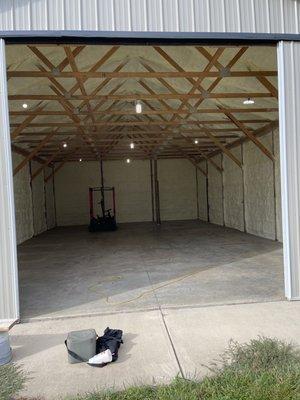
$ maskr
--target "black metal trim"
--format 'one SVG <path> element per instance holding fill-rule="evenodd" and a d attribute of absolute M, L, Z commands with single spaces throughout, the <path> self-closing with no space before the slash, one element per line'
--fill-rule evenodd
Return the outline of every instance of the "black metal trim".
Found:
<path fill-rule="evenodd" d="M 255 33 L 230 33 L 186 32 L 135 32 L 113 31 L 45 31 L 32 30 L 23 31 L 0 31 L 0 38 L 4 38 L 7 44 L 109 44 L 132 45 L 190 45 L 211 44 L 211 43 L 223 45 L 246 44 L 258 45 L 275 44 L 279 41 L 300 41 L 300 34 L 277 34 Z"/>

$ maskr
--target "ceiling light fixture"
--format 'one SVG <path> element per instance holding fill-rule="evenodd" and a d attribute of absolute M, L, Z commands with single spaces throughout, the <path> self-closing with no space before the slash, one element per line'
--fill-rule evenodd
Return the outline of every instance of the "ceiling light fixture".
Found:
<path fill-rule="evenodd" d="M 63 145 L 64 149 L 65 148 L 68 146 L 66 142 L 64 142 Z"/>
<path fill-rule="evenodd" d="M 127 162 L 128 164 L 131 162 L 130 158 L 127 158 L 126 160 L 126 164 Z"/>
<path fill-rule="evenodd" d="M 254 100 L 249 97 L 248 99 L 247 97 L 247 99 L 243 101 L 243 104 L 247 105 L 251 105 L 255 103 Z"/>
<path fill-rule="evenodd" d="M 132 141 L 130 144 L 130 148 L 133 149 L 134 149 L 135 145 Z"/>
<path fill-rule="evenodd" d="M 79 158 L 79 162 L 82 162 L 82 158 Z"/>
<path fill-rule="evenodd" d="M 198 142 L 198 139 L 195 139 L 194 142 L 196 144 L 198 144 L 199 140 Z"/>
<path fill-rule="evenodd" d="M 137 114 L 143 113 L 142 112 L 142 103 L 140 101 L 136 101 L 135 106 L 135 110 Z"/>
<path fill-rule="evenodd" d="M 23 103 L 22 106 L 25 110 L 26 109 L 28 108 L 28 104 L 27 103 Z"/>

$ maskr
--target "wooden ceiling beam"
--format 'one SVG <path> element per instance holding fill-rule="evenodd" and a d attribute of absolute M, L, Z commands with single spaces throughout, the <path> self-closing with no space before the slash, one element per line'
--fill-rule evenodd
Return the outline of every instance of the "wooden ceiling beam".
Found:
<path fill-rule="evenodd" d="M 55 132 L 52 132 L 43 139 L 18 165 L 14 168 L 13 173 L 14 176 L 31 160 L 35 157 L 40 150 L 52 139 L 55 134 Z"/>
<path fill-rule="evenodd" d="M 114 53 L 118 50 L 120 46 L 113 46 L 98 60 L 88 72 L 91 73 L 96 72 L 103 64 L 109 60 Z M 69 92 L 71 94 L 75 93 L 78 88 L 79 88 L 79 84 L 78 83 L 74 85 Z M 121 70 L 117 69 L 114 71 L 112 72 L 117 73 Z M 87 79 L 88 78 L 83 78 L 83 84 Z"/>
<path fill-rule="evenodd" d="M 182 115 L 187 114 L 219 114 L 224 112 L 220 109 L 216 108 L 204 108 L 193 111 L 187 110 L 168 109 L 150 110 L 143 110 L 143 115 L 163 115 L 178 114 Z M 278 112 L 278 107 L 268 108 L 255 108 L 228 108 L 226 109 L 232 113 L 261 113 Z M 97 115 L 136 115 L 136 111 L 131 109 L 126 109 L 124 110 L 115 110 L 109 111 L 105 110 L 101 111 L 92 111 L 92 114 Z M 59 110 L 55 111 L 43 110 L 38 113 L 40 115 L 62 116 L 66 116 L 69 114 L 67 112 Z M 30 115 L 37 113 L 35 111 L 27 111 L 11 111 L 8 113 L 12 116 L 16 116 L 23 115 L 25 116 Z M 91 113 L 88 111 L 81 111 L 76 114 L 79 115 L 88 115 Z"/>
<path fill-rule="evenodd" d="M 257 129 L 254 133 L 255 136 L 259 137 L 270 132 L 273 128 L 278 128 L 280 122 L 276 121 L 272 121 L 272 122 L 262 127 Z M 226 148 L 231 149 L 236 147 L 246 142 L 248 142 L 251 140 L 246 136 L 243 137 L 226 144 Z M 213 157 L 218 154 L 220 154 L 220 150 L 215 150 L 208 154 L 209 158 Z"/>
<path fill-rule="evenodd" d="M 60 149 L 54 153 L 52 153 L 42 165 L 42 166 L 37 169 L 34 173 L 32 173 L 31 177 L 31 181 L 32 181 L 54 160 L 57 156 L 59 154 L 62 152 L 62 149 Z"/>
<path fill-rule="evenodd" d="M 274 155 L 252 134 L 245 125 L 236 118 L 234 116 L 231 112 L 222 106 L 222 107 L 219 106 L 218 108 L 223 111 L 223 112 L 229 119 L 235 125 L 240 129 L 241 129 L 244 134 L 266 155 L 273 161 L 274 161 Z M 261 83 L 267 88 L 274 97 L 278 98 L 277 88 L 276 90 L 271 83 L 265 78 L 261 79 L 258 78 Z M 221 71 L 223 67 L 219 62 L 215 60 L 213 62 L 216 68 L 217 68 Z M 205 49 L 201 48 L 198 50 L 207 57 L 209 56 L 205 53 L 208 53 Z"/>
<path fill-rule="evenodd" d="M 196 167 L 196 169 L 200 171 L 204 176 L 207 176 L 207 172 L 201 168 L 193 157 L 192 157 L 185 151 L 180 147 L 173 144 L 172 147 L 173 147 L 183 156 Z"/>
<path fill-rule="evenodd" d="M 49 78 L 53 77 L 58 78 L 68 78 L 75 79 L 79 78 L 83 79 L 96 78 L 102 79 L 106 78 L 123 79 L 129 79 L 134 78 L 138 79 L 169 78 L 220 78 L 225 77 L 218 71 L 158 71 L 151 73 L 142 71 L 130 72 L 117 72 L 91 71 L 35 71 L 25 71 L 16 70 L 12 71 L 7 71 L 7 76 L 10 78 Z M 244 78 L 273 76 L 277 76 L 277 71 L 247 71 L 233 71 L 229 72 L 226 78 Z"/>
<path fill-rule="evenodd" d="M 278 91 L 270 81 L 264 76 L 258 76 L 257 74 L 256 78 L 273 96 L 274 97 L 278 99 Z M 205 48 L 201 47 L 196 47 L 199 52 L 203 55 L 209 60 L 211 60 L 211 56 L 210 54 Z M 214 64 L 221 74 L 223 70 L 226 74 L 226 70 L 223 66 L 223 65 L 216 61 Z"/>
<path fill-rule="evenodd" d="M 111 100 L 128 101 L 141 100 L 157 100 L 161 99 L 165 100 L 178 99 L 178 100 L 185 99 L 199 99 L 199 96 L 203 100 L 208 98 L 213 99 L 225 98 L 238 99 L 243 99 L 247 97 L 256 98 L 270 98 L 274 96 L 270 93 L 254 92 L 248 92 L 240 93 L 230 92 L 226 93 L 220 92 L 215 92 L 211 93 L 207 92 L 206 91 L 205 98 L 200 94 L 192 93 L 194 94 L 182 93 L 173 94 L 171 93 L 158 93 L 154 95 L 140 93 L 138 94 L 131 94 L 95 95 L 97 96 L 89 95 L 86 96 L 82 95 L 73 95 L 67 96 L 67 100 L 71 101 L 72 100 L 106 100 L 104 101 Z M 14 95 L 9 95 L 8 98 L 10 100 L 22 100 L 59 101 L 59 97 L 54 95 L 28 94 L 16 94 Z"/>
<path fill-rule="evenodd" d="M 16 139 L 22 132 L 25 128 L 29 126 L 32 121 L 38 116 L 38 112 L 42 110 L 45 106 L 46 105 L 39 107 L 34 111 L 36 111 L 35 114 L 27 116 L 23 122 L 16 127 L 17 128 L 13 130 L 10 136 L 12 141 L 13 140 Z"/>
<path fill-rule="evenodd" d="M 14 144 L 11 144 L 11 147 L 12 151 L 23 156 L 23 157 L 27 157 L 29 153 L 30 152 Z M 40 163 L 44 163 L 44 159 L 38 156 L 34 156 L 33 159 L 38 162 Z"/>
<path fill-rule="evenodd" d="M 54 77 L 50 77 L 49 80 L 54 86 L 49 87 L 58 95 L 62 94 L 60 92 L 67 96 L 67 92 L 63 85 L 60 84 Z M 37 48 L 31 49 L 44 64 L 50 68 L 54 69 L 59 70 L 59 66 L 55 67 L 46 56 L 41 53 Z M 74 121 L 80 122 L 80 119 L 76 120 L 72 112 L 74 108 L 72 104 L 63 99 L 60 103 L 67 113 L 70 119 Z M 83 135 L 84 140 L 88 146 L 92 146 L 97 155 L 97 149 L 93 146 L 92 141 L 89 137 L 86 137 L 85 133 L 81 127 L 77 128 Z M 66 63 L 67 58 L 68 64 L 72 63 L 74 67 L 74 55 L 71 51 L 66 54 L 66 58 L 64 61 Z M 45 71 L 45 70 L 42 66 L 38 66 L 40 70 Z"/>
<path fill-rule="evenodd" d="M 263 153 L 273 161 L 275 160 L 275 158 L 273 154 L 261 143 L 253 133 L 249 131 L 247 127 L 240 121 L 235 118 L 231 113 L 223 109 L 224 113 L 237 127 L 241 129 L 244 134 L 259 148 Z"/>
<path fill-rule="evenodd" d="M 68 160 L 70 156 L 77 152 L 79 149 L 79 147 L 78 147 L 74 149 L 67 155 L 66 155 L 64 159 L 59 165 L 55 167 L 53 171 L 44 179 L 45 183 L 49 181 L 56 173 L 57 172 L 63 167 Z"/>
<path fill-rule="evenodd" d="M 78 72 L 77 64 L 69 46 L 65 46 L 64 49 L 68 59 L 71 67 L 74 72 Z M 82 94 L 86 96 L 87 94 L 84 84 L 84 83 L 81 77 L 77 77 L 76 79 L 79 87 Z M 88 111 L 89 112 L 88 117 L 90 117 L 93 122 L 95 122 L 95 117 L 92 113 L 90 102 L 88 100 L 84 103 L 86 103 Z"/>
<path fill-rule="evenodd" d="M 94 126 L 144 126 L 167 125 L 171 126 L 180 125 L 197 125 L 200 123 L 204 125 L 229 125 L 232 123 L 228 120 L 189 120 L 179 119 L 181 120 L 165 121 L 155 121 L 157 120 L 149 121 L 98 121 L 94 123 L 85 123 L 80 121 L 76 122 L 50 122 L 32 123 L 27 126 L 30 128 L 55 127 L 66 127 L 83 126 L 86 128 L 91 128 Z M 249 119 L 241 121 L 244 123 L 253 124 L 261 124 L 271 122 L 273 121 L 270 119 Z M 13 123 L 9 125 L 12 127 L 19 127 L 20 124 Z M 43 136 L 43 131 L 39 133 Z M 62 97 L 61 101 L 65 100 Z M 203 129 L 199 127 L 200 130 Z"/>
<path fill-rule="evenodd" d="M 234 162 L 241 168 L 242 168 L 242 164 L 238 158 L 234 156 L 226 146 L 217 138 L 214 135 L 208 128 L 204 127 L 204 129 L 207 135 L 215 144 L 219 149 L 223 152 Z"/>
<path fill-rule="evenodd" d="M 244 47 L 240 48 L 233 58 L 226 64 L 225 69 L 230 70 L 240 59 L 246 51 L 247 51 L 248 47 Z M 217 87 L 222 80 L 222 77 L 218 77 L 220 78 L 215 79 L 213 83 L 208 87 L 207 92 L 210 93 Z M 199 99 L 194 105 L 194 106 L 196 109 L 201 105 L 204 100 L 205 99 Z M 186 116 L 185 119 L 186 119 L 190 116 Z"/>
<path fill-rule="evenodd" d="M 212 163 L 212 165 L 220 171 L 220 167 L 211 159 L 208 159 L 208 161 Z M 173 141 L 174 140 L 174 136 L 173 132 L 167 132 L 167 139 L 168 141 L 171 136 Z M 145 84 L 143 86 L 148 92 L 153 93 L 153 90 Z M 205 153 L 200 151 L 200 155 L 202 155 L 205 159 L 206 157 Z M 165 107 L 166 105 L 167 104 L 163 101 L 161 101 L 161 105 L 162 103 Z M 161 114 L 160 117 L 164 120 L 162 121 L 166 121 L 166 120 Z M 188 140 L 184 135 L 180 134 L 184 139 Z M 148 107 L 153 108 L 149 103 L 147 103 Z M 172 89 L 170 90 L 174 91 L 175 90 L 171 87 Z M 203 172 L 203 171 L 201 168 L 200 170 Z M 164 80 L 162 83 L 164 84 Z M 194 162 L 196 162 L 195 160 Z"/>

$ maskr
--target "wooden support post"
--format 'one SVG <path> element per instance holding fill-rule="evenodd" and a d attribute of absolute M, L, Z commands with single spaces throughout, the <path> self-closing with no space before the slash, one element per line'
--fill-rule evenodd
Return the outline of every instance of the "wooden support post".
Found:
<path fill-rule="evenodd" d="M 155 198 L 155 214 L 156 224 L 160 225 L 161 224 L 160 207 L 159 187 L 158 173 L 157 166 L 157 161 L 156 157 L 153 161 L 154 165 L 154 180 Z"/>
<path fill-rule="evenodd" d="M 155 222 L 155 209 L 154 202 L 155 204 L 154 193 L 154 184 L 153 167 L 153 160 L 151 159 L 149 160 L 150 164 L 150 174 L 151 192 L 151 198 L 152 216 L 152 222 Z"/>
<path fill-rule="evenodd" d="M 62 168 L 67 161 L 68 160 L 65 160 L 61 162 L 60 163 L 57 167 L 55 167 L 51 174 L 46 177 L 45 176 L 44 182 L 45 180 L 45 183 L 49 181 L 55 174 L 56 172 Z"/>
<path fill-rule="evenodd" d="M 206 195 L 207 211 L 207 222 L 210 222 L 209 209 L 209 182 L 208 175 L 209 177 L 208 172 L 208 162 L 206 159 L 206 173 L 207 171 L 206 178 Z"/>
<path fill-rule="evenodd" d="M 246 216 L 245 199 L 245 173 L 244 156 L 244 152 L 243 141 L 241 144 L 241 159 L 243 167 L 242 170 L 242 181 L 243 188 L 242 186 L 243 192 L 243 216 L 244 226 L 244 230 L 245 234 L 247 232 L 246 225 Z"/>

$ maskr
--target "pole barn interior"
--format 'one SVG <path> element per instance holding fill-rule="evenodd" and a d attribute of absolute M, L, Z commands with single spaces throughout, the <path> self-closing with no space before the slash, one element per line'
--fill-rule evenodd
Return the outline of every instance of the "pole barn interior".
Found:
<path fill-rule="evenodd" d="M 155 46 L 67 45 L 6 45 L 10 127 L 11 131 L 21 315 L 22 319 L 156 308 L 269 301 L 284 298 L 281 209 L 276 46 Z M 115 187 L 118 231 L 89 233 L 89 187 L 101 187 L 101 162 L 103 169 L 104 186 Z M 142 113 L 136 114 L 137 101 L 142 107 Z M 100 206 L 96 198 L 95 206 L 100 214 Z"/>

